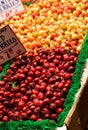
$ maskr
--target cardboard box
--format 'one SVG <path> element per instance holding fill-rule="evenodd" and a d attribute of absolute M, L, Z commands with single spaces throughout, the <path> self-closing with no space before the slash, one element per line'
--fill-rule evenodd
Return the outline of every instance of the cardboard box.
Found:
<path fill-rule="evenodd" d="M 66 119 L 65 120 L 65 125 L 67 126 L 67 130 L 87 130 L 86 125 L 87 127 L 88 117 L 88 78 L 84 86 L 81 86 L 81 87 L 78 92 L 76 96 L 76 97 L 75 101 L 70 111 L 69 112 L 69 113 Z"/>

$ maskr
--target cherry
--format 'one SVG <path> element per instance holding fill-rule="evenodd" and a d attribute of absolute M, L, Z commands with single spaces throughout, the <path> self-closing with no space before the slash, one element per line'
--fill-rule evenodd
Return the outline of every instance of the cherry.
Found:
<path fill-rule="evenodd" d="M 18 106 L 19 107 L 21 108 L 25 106 L 25 102 L 23 101 L 19 101 Z"/>
<path fill-rule="evenodd" d="M 44 105 L 46 105 L 50 103 L 50 99 L 49 98 L 45 98 L 43 102 L 44 102 Z"/>
<path fill-rule="evenodd" d="M 45 114 L 49 114 L 50 112 L 48 108 L 43 108 L 43 112 L 42 112 L 45 116 Z"/>
<path fill-rule="evenodd" d="M 54 96 L 53 95 L 52 91 L 47 91 L 46 93 L 46 97 L 50 98 L 50 97 Z"/>
<path fill-rule="evenodd" d="M 39 101 L 40 100 L 36 98 L 36 99 L 33 100 L 33 103 L 37 105 L 38 105 Z"/>
<path fill-rule="evenodd" d="M 68 54 L 64 54 L 63 57 L 64 62 L 65 61 L 69 61 L 70 58 Z"/>
<path fill-rule="evenodd" d="M 35 70 L 36 68 L 36 71 L 41 71 L 42 69 L 42 67 L 40 66 L 36 66 Z"/>
<path fill-rule="evenodd" d="M 51 98 L 51 102 L 53 102 L 57 99 L 56 96 L 54 96 Z M 53 93 L 53 95 L 54 95 L 54 94 Z"/>
<path fill-rule="evenodd" d="M 45 114 L 44 117 L 44 119 L 49 119 L 50 118 L 50 114 Z"/>
<path fill-rule="evenodd" d="M 8 116 L 4 116 L 2 120 L 5 122 L 9 120 L 9 117 Z"/>
<path fill-rule="evenodd" d="M 57 106 L 61 106 L 62 105 L 62 101 L 60 100 L 56 100 L 55 103 Z"/>
<path fill-rule="evenodd" d="M 30 117 L 30 120 L 34 120 L 33 121 L 37 120 L 37 118 L 38 118 L 36 114 L 32 114 Z"/>
<path fill-rule="evenodd" d="M 36 94 L 32 94 L 30 97 L 30 99 L 31 101 L 37 97 L 37 95 Z"/>
<path fill-rule="evenodd" d="M 26 95 L 22 97 L 22 101 L 27 102 L 28 101 L 28 97 Z"/>
<path fill-rule="evenodd" d="M 65 87 L 60 91 L 64 94 L 66 94 L 68 92 L 68 88 L 66 87 Z"/>
<path fill-rule="evenodd" d="M 50 109 L 56 109 L 56 107 L 57 107 L 55 103 L 51 103 L 50 105 Z"/>
<path fill-rule="evenodd" d="M 26 112 L 27 111 L 27 107 L 25 105 L 22 109 L 23 112 Z"/>
<path fill-rule="evenodd" d="M 5 81 L 0 81 L 0 86 L 4 86 L 5 85 Z"/>
<path fill-rule="evenodd" d="M 54 120 L 57 118 L 57 114 L 51 114 L 50 118 Z"/>
<path fill-rule="evenodd" d="M 61 113 L 63 109 L 59 107 L 59 108 L 56 109 L 56 113 L 59 114 Z"/>
<path fill-rule="evenodd" d="M 32 109 L 31 111 L 30 109 L 26 111 L 26 113 L 28 117 L 32 114 Z"/>
<path fill-rule="evenodd" d="M 21 89 L 20 87 L 20 92 L 22 93 L 26 93 L 27 89 L 26 91 L 26 88 L 22 87 Z"/>
<path fill-rule="evenodd" d="M 27 79 L 28 83 L 32 81 L 33 79 L 33 78 L 28 76 Z"/>
<path fill-rule="evenodd" d="M 40 101 L 38 103 L 39 107 L 43 107 L 44 104 L 42 100 L 38 100 Z"/>
<path fill-rule="evenodd" d="M 39 92 L 37 90 L 33 89 L 32 88 L 32 93 L 38 95 L 39 97 Z M 43 94 L 42 92 L 41 94 Z"/>
<path fill-rule="evenodd" d="M 20 80 L 25 79 L 25 75 L 23 74 L 19 74 L 19 79 L 22 79 Z"/>
<path fill-rule="evenodd" d="M 34 111 L 35 107 L 36 109 L 35 105 L 31 105 L 30 108 L 30 110 Z"/>
<path fill-rule="evenodd" d="M 66 73 L 64 76 L 64 77 L 66 80 L 71 79 L 71 74 L 70 73 Z"/>
<path fill-rule="evenodd" d="M 33 73 L 34 74 L 32 70 L 31 69 L 28 73 L 28 77 L 29 76 L 33 77 Z"/>
<path fill-rule="evenodd" d="M 65 49 L 64 48 L 60 48 L 59 51 L 62 55 L 65 54 Z"/>
<path fill-rule="evenodd" d="M 16 112 L 12 114 L 13 113 L 9 113 L 14 116 L 12 117 L 15 117 L 15 119 L 19 117 L 20 112 L 18 111 L 14 111 Z"/>
<path fill-rule="evenodd" d="M 29 107 L 33 105 L 33 102 L 29 101 L 28 100 L 27 105 Z"/>
<path fill-rule="evenodd" d="M 10 90 L 11 88 L 9 84 L 5 84 L 5 90 Z"/>
<path fill-rule="evenodd" d="M 34 82 L 37 83 L 38 83 L 39 79 L 37 76 L 35 79 L 34 77 Z"/>
<path fill-rule="evenodd" d="M 9 117 L 13 117 L 13 112 L 12 111 L 8 111 L 8 113 Z M 18 116 L 19 116 L 19 115 L 18 114 Z"/>
<path fill-rule="evenodd" d="M 34 110 L 34 113 L 37 114 L 41 111 L 41 108 L 40 107 L 36 107 Z"/>
<path fill-rule="evenodd" d="M 58 89 L 60 89 L 64 88 L 64 85 L 61 81 L 58 85 Z"/>
<path fill-rule="evenodd" d="M 56 97 L 59 98 L 63 97 L 62 96 L 61 92 L 57 92 L 59 93 L 56 93 Z"/>
<path fill-rule="evenodd" d="M 41 73 L 40 71 L 35 71 L 35 76 L 38 77 L 42 74 Z"/>
<path fill-rule="evenodd" d="M 40 89 L 40 85 L 36 84 L 38 85 L 35 85 L 35 89 L 38 90 Z"/>
<path fill-rule="evenodd" d="M 4 95 L 4 91 L 1 90 L 0 93 L 1 96 Z"/>
<path fill-rule="evenodd" d="M 20 93 L 16 93 L 15 96 L 17 98 L 19 98 L 23 95 Z"/>
<path fill-rule="evenodd" d="M 16 75 L 14 75 L 12 78 L 13 81 L 16 81 L 20 78 Z"/>
<path fill-rule="evenodd" d="M 21 112 L 21 115 L 23 120 L 26 119 L 27 115 L 26 112 Z"/>
<path fill-rule="evenodd" d="M 69 66 L 68 71 L 69 72 L 71 73 L 74 72 L 74 67 L 73 66 Z"/>
<path fill-rule="evenodd" d="M 59 60 L 58 59 L 54 59 L 53 62 L 56 66 L 57 65 L 59 64 Z"/>
<path fill-rule="evenodd" d="M 44 94 L 41 92 L 39 92 L 38 95 L 38 99 L 39 99 L 43 100 L 44 98 Z"/>
<path fill-rule="evenodd" d="M 30 91 L 29 89 L 27 92 L 26 90 L 26 94 L 29 98 L 32 93 L 31 89 Z"/>
<path fill-rule="evenodd" d="M 19 86 L 22 88 L 26 87 L 26 85 L 27 84 L 23 83 Z"/>
<path fill-rule="evenodd" d="M 63 66 L 64 69 L 68 69 L 69 65 L 69 62 L 66 62 Z"/>
<path fill-rule="evenodd" d="M 43 118 L 38 118 L 37 121 L 39 121 L 43 120 Z"/>
<path fill-rule="evenodd" d="M 0 109 L 0 115 L 4 114 L 3 113 L 2 109 L 1 111 Z"/>

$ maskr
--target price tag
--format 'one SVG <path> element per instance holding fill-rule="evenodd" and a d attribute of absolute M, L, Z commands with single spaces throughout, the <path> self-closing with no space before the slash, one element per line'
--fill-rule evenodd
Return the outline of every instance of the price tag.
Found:
<path fill-rule="evenodd" d="M 7 19 L 8 19 L 14 15 L 15 15 L 23 11 L 24 10 L 21 0 L 0 0 L 0 23 Z"/>
<path fill-rule="evenodd" d="M 26 50 L 15 34 L 12 29 L 11 29 L 9 25 L 5 26 L 4 28 L 0 29 L 0 65 L 18 56 L 24 53 L 25 51 L 26 53 Z"/>

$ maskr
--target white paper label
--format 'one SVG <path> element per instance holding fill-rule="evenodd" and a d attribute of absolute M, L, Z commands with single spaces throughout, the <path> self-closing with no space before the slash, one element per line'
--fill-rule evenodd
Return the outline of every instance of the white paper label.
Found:
<path fill-rule="evenodd" d="M 10 25 L 5 26 L 4 28 L 0 29 L 0 65 L 18 56 L 19 55 L 23 54 L 22 53 L 26 52 L 26 50 L 19 40 L 16 36 L 12 30 L 9 26 Z"/>
<path fill-rule="evenodd" d="M 8 19 L 14 15 L 15 15 L 23 11 L 24 9 L 21 1 L 19 0 L 0 0 L 0 23 L 7 19 Z"/>

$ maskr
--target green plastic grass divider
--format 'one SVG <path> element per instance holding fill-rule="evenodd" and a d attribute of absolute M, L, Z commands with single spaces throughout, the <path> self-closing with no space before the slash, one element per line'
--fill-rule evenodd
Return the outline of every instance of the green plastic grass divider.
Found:
<path fill-rule="evenodd" d="M 55 129 L 57 126 L 58 125 L 54 122 L 47 119 L 48 120 L 43 120 L 39 122 L 35 122 L 27 120 L 25 121 L 13 121 L 6 123 L 4 122 L 0 124 L 0 130 L 55 130 Z"/>
<path fill-rule="evenodd" d="M 69 111 L 71 108 L 73 104 L 75 99 L 75 95 L 79 89 L 80 87 L 80 81 L 82 74 L 83 70 L 86 60 L 88 57 L 88 32 L 85 38 L 84 43 L 81 50 L 80 54 L 78 58 L 78 60 L 76 64 L 76 67 L 74 75 L 72 79 L 72 84 L 69 91 L 66 99 L 64 105 L 65 107 L 62 113 L 58 116 L 59 124 L 58 125 L 59 127 L 63 125 L 66 117 L 67 116 Z"/>
<path fill-rule="evenodd" d="M 3 70 L 0 74 L 0 80 L 2 80 L 2 75 L 7 73 L 7 69 L 11 66 L 10 65 L 12 62 L 11 61 L 6 63 L 3 65 Z"/>

